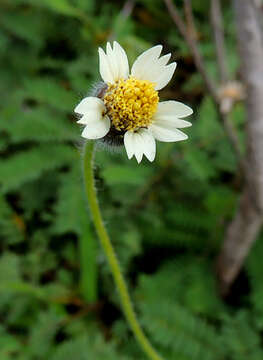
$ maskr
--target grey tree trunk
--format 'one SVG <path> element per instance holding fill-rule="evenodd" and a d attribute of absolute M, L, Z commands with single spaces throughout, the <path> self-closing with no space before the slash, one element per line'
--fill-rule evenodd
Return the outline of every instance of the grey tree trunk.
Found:
<path fill-rule="evenodd" d="M 235 217 L 228 227 L 221 252 L 217 260 L 217 270 L 220 287 L 222 294 L 226 294 L 238 274 L 251 247 L 258 235 L 263 221 L 263 46 L 261 26 L 259 17 L 260 13 L 255 0 L 234 0 L 234 11 L 235 15 L 238 45 L 241 62 L 241 72 L 246 91 L 246 133 L 247 137 L 246 168 L 246 176 L 248 180 L 244 187 L 239 206 Z"/>

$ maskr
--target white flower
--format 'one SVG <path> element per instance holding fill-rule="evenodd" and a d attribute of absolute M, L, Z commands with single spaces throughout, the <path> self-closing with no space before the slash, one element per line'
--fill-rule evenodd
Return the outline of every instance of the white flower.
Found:
<path fill-rule="evenodd" d="M 162 49 L 161 45 L 154 46 L 140 55 L 134 63 L 129 76 L 129 66 L 126 53 L 118 43 L 114 40 L 113 47 L 107 42 L 106 53 L 99 47 L 100 73 L 102 78 L 105 83 L 97 96 L 84 98 L 76 107 L 74 111 L 81 115 L 78 124 L 85 125 L 82 136 L 88 139 L 98 139 L 110 137 L 117 137 L 122 139 L 129 159 L 135 156 L 139 164 L 144 154 L 151 161 L 155 159 L 156 147 L 155 140 L 166 142 L 173 142 L 187 139 L 187 135 L 178 129 L 191 126 L 191 123 L 181 119 L 192 114 L 192 109 L 182 103 L 173 100 L 169 101 L 159 102 L 158 91 L 165 87 L 172 77 L 176 67 L 176 62 L 167 65 L 171 54 L 160 56 Z"/>

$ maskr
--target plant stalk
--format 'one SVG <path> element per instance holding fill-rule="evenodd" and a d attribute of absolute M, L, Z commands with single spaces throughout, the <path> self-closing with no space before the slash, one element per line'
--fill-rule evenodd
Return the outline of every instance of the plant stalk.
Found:
<path fill-rule="evenodd" d="M 92 233 L 90 223 L 89 224 L 85 218 L 85 222 L 82 220 L 81 229 L 81 235 L 79 239 L 79 247 L 80 269 L 81 267 L 80 276 L 80 286 L 82 295 L 86 302 L 90 304 L 96 303 L 98 295 L 97 282 L 98 279 L 96 258 L 97 252 L 96 241 L 95 237 Z"/>
<path fill-rule="evenodd" d="M 136 317 L 124 278 L 122 274 L 118 260 L 104 225 L 99 206 L 96 192 L 93 168 L 94 146 L 94 141 L 87 141 L 85 145 L 83 161 L 84 161 L 84 178 L 85 188 L 89 203 L 90 209 L 95 227 L 102 246 L 107 258 L 117 288 L 119 293 L 124 314 L 137 340 L 143 351 L 147 354 L 149 359 L 156 360 L 164 360 L 154 349 L 146 337 Z"/>

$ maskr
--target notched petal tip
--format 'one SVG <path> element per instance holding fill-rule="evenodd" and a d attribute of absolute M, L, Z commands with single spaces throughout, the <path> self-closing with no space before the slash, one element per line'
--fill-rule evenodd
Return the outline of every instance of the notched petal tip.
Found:
<path fill-rule="evenodd" d="M 127 131 L 124 135 L 124 144 L 129 161 L 133 157 L 134 153 L 133 142 L 132 136 L 133 138 L 133 132 L 129 131 Z"/>
<path fill-rule="evenodd" d="M 135 153 L 135 157 L 136 159 L 138 164 L 140 164 L 142 160 L 143 156 L 143 154 L 136 155 Z"/>
<path fill-rule="evenodd" d="M 77 124 L 84 125 L 86 125 L 86 120 L 85 122 L 84 116 L 82 116 L 78 119 L 80 120 L 77 120 Z"/>
<path fill-rule="evenodd" d="M 155 140 L 152 134 L 146 129 L 141 129 L 135 132 L 131 131 L 127 131 L 124 136 L 124 143 L 128 158 L 129 159 L 131 159 L 134 155 L 136 159 L 139 164 L 142 160 L 144 154 L 148 160 L 152 162 L 154 160 L 156 152 L 156 145 Z"/>
<path fill-rule="evenodd" d="M 158 52 L 159 53 L 158 56 L 159 57 L 162 51 L 163 47 L 163 45 L 159 44 L 157 45 L 156 45 L 151 48 L 145 51 L 154 50 L 155 50 L 155 51 L 156 56 Z"/>
<path fill-rule="evenodd" d="M 171 53 L 168 53 L 168 54 L 161 56 L 158 60 L 158 64 L 159 66 L 163 66 L 167 65 L 167 64 L 171 57 Z"/>
<path fill-rule="evenodd" d="M 129 74 L 129 68 L 128 59 L 125 51 L 118 42 L 114 41 L 112 46 L 110 42 L 107 42 L 106 47 L 106 53 L 99 47 L 100 72 L 102 79 L 107 83 L 113 83 L 121 78 L 127 78 Z"/>
<path fill-rule="evenodd" d="M 110 128 L 110 120 L 107 115 L 97 121 L 93 121 L 87 124 L 87 125 L 82 132 L 81 136 L 88 139 L 94 140 L 99 139 L 105 136 L 109 132 Z"/>
<path fill-rule="evenodd" d="M 178 123 L 179 121 L 177 128 L 187 128 L 192 126 L 192 123 L 188 121 L 180 119 L 178 119 Z"/>
<path fill-rule="evenodd" d="M 122 48 L 120 49 L 124 50 L 120 44 L 119 42 L 115 41 L 113 41 L 113 48 Z"/>
<path fill-rule="evenodd" d="M 154 83 L 154 74 L 155 72 L 153 68 L 153 65 L 157 62 L 162 50 L 162 45 L 157 45 L 145 51 L 140 55 L 138 57 L 135 61 L 132 67 L 131 71 L 131 75 L 139 79 L 153 81 Z"/>
<path fill-rule="evenodd" d="M 100 47 L 99 46 L 98 51 L 99 55 L 105 55 L 105 54 L 104 50 Z"/>
<path fill-rule="evenodd" d="M 99 55 L 99 69 L 101 77 L 105 83 L 113 83 L 114 81 L 114 76 L 113 76 L 111 67 L 109 61 L 109 56 L 105 54 L 104 50 L 101 48 L 98 49 Z"/>
<path fill-rule="evenodd" d="M 173 76 L 174 73 L 178 63 L 174 62 L 170 64 L 163 67 L 160 71 L 159 76 L 156 81 L 156 85 L 155 88 L 156 90 L 160 90 L 166 86 L 170 81 Z"/>
<path fill-rule="evenodd" d="M 185 116 L 191 116 L 193 113 L 194 112 L 192 108 L 187 105 L 184 106 L 187 106 L 188 110 L 188 115 Z M 192 125 L 192 124 L 191 123 L 191 125 Z"/>
<path fill-rule="evenodd" d="M 131 71 L 131 75 L 139 79 L 143 80 L 147 80 L 152 82 L 156 84 L 155 89 L 160 90 L 167 85 L 167 84 L 171 79 L 177 66 L 176 62 L 167 65 L 171 55 L 170 53 L 162 56 L 161 57 L 162 45 L 157 45 L 142 53 L 135 61 L 132 67 Z"/>

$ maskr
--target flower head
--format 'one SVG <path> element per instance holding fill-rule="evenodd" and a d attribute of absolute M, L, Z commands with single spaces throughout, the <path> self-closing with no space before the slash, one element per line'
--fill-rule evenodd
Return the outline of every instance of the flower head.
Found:
<path fill-rule="evenodd" d="M 170 142 L 183 140 L 187 139 L 187 135 L 178 129 L 191 126 L 191 123 L 181 119 L 192 114 L 191 108 L 177 101 L 168 101 L 160 102 L 158 93 L 171 79 L 176 67 L 176 62 L 167 65 L 171 54 L 160 56 L 162 49 L 161 44 L 153 47 L 141 54 L 134 63 L 129 74 L 129 66 L 127 56 L 124 50 L 115 40 L 112 46 L 107 42 L 106 53 L 99 47 L 100 73 L 103 81 L 98 87 L 94 96 L 86 97 L 76 106 L 75 112 L 81 115 L 78 124 L 85 125 L 82 136 L 88 139 L 102 139 L 113 143 L 124 144 L 129 159 L 135 156 L 139 164 L 144 154 L 151 161 L 155 159 L 156 147 L 155 140 Z"/>

